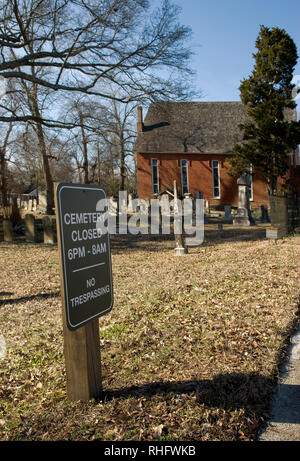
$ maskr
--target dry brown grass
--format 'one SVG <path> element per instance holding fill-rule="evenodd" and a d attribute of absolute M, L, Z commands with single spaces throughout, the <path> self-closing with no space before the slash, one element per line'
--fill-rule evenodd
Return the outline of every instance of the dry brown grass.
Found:
<path fill-rule="evenodd" d="M 85 404 L 66 400 L 57 248 L 35 244 L 0 244 L 1 279 L 0 290 L 0 329 L 7 343 L 7 357 L 0 361 L 0 440 L 96 440 L 254 440 L 266 416 L 286 343 L 298 316 L 300 253 L 300 237 L 287 238 L 275 244 L 264 239 L 264 229 L 259 227 L 243 230 L 224 225 L 224 237 L 220 238 L 215 224 L 206 226 L 206 241 L 201 247 L 190 249 L 189 256 L 174 257 L 172 240 L 112 239 L 115 304 L 111 313 L 100 319 L 100 330 L 104 395 L 102 401 Z"/>

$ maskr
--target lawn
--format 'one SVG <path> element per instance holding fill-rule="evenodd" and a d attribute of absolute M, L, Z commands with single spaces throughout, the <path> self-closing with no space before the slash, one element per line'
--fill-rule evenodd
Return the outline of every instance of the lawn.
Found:
<path fill-rule="evenodd" d="M 0 362 L 0 440 L 176 440 L 187 441 L 222 440 L 226 441 L 255 440 L 268 414 L 270 401 L 278 376 L 278 368 L 283 359 L 290 336 L 299 318 L 300 268 L 300 237 L 296 235 L 273 243 L 264 239 L 265 229 L 259 225 L 245 230 L 224 224 L 223 236 L 217 231 L 217 224 L 206 225 L 205 241 L 202 246 L 190 249 L 188 255 L 175 258 L 173 240 L 118 237 L 112 239 L 112 256 L 115 304 L 111 312 L 99 319 L 101 348 L 103 399 L 86 403 L 66 401 L 66 393 L 57 246 L 23 243 L 9 244 L 0 242 L 0 331 L 6 340 L 7 355 Z"/>

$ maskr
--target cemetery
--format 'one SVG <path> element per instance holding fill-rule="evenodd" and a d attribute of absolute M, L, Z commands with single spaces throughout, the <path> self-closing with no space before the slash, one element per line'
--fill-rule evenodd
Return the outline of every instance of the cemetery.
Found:
<path fill-rule="evenodd" d="M 0 16 L 0 442 L 97 441 L 97 453 L 135 458 L 142 453 L 137 446 L 149 447 L 148 455 L 196 455 L 197 442 L 253 442 L 267 440 L 300 440 L 300 335 L 299 331 L 300 256 L 300 120 L 296 102 L 300 95 L 297 46 L 290 34 L 276 25 L 283 21 L 299 39 L 297 24 L 284 19 L 278 3 L 270 8 L 254 0 L 239 3 L 234 9 L 226 3 L 186 1 L 106 0 L 2 0 Z M 299 6 L 292 0 L 294 13 Z"/>
<path fill-rule="evenodd" d="M 206 211 L 204 242 L 177 256 L 176 235 L 126 234 L 111 235 L 111 251 L 114 292 L 114 306 L 108 314 L 99 318 L 99 330 L 101 362 L 101 394 L 86 401 L 68 398 L 63 337 L 58 248 L 53 216 L 44 216 L 38 224 L 39 216 L 28 212 L 24 217 L 24 233 L 7 240 L 4 223 L 0 246 L 1 260 L 5 262 L 5 273 L 1 271 L 0 323 L 5 326 L 6 356 L 1 361 L 1 408 L 0 427 L 3 440 L 227 440 L 255 440 L 268 414 L 270 401 L 289 339 L 297 322 L 299 296 L 300 238 L 295 232 L 276 240 L 266 238 L 266 214 L 264 209 L 253 226 L 233 223 L 240 211 L 227 209 L 222 212 Z"/>

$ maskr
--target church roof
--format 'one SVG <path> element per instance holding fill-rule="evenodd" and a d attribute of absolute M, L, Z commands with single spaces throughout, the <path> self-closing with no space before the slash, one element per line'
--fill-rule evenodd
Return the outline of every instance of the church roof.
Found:
<path fill-rule="evenodd" d="M 246 107 L 240 102 L 160 102 L 156 103 L 152 103 L 144 120 L 143 131 L 138 133 L 134 148 L 135 152 L 146 153 L 192 153 L 215 154 L 230 154 L 234 145 L 242 140 L 242 133 L 238 125 L 245 123 L 249 120 L 246 114 Z"/>

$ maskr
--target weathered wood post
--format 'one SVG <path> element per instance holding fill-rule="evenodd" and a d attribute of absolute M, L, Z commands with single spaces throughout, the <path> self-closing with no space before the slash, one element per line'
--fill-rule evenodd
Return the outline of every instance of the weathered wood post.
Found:
<path fill-rule="evenodd" d="M 3 219 L 3 224 L 2 222 L 3 229 L 3 233 L 4 241 L 8 243 L 12 243 L 13 241 L 13 235 L 12 222 L 8 219 Z"/>

